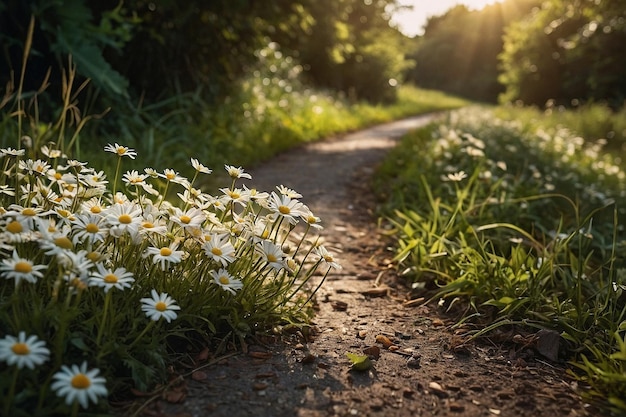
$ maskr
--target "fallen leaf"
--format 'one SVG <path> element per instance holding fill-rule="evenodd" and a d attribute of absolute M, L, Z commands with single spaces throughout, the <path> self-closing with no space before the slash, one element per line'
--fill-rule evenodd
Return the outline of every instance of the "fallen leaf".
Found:
<path fill-rule="evenodd" d="M 363 295 L 371 297 L 384 297 L 388 295 L 389 291 L 389 287 L 383 286 L 379 287 L 377 287 L 368 289 L 360 292 Z"/>
<path fill-rule="evenodd" d="M 372 367 L 372 363 L 368 355 L 360 355 L 347 352 L 346 355 L 352 364 L 352 369 L 359 371 L 364 371 L 368 370 Z"/>
<path fill-rule="evenodd" d="M 249 356 L 256 359 L 268 359 L 272 357 L 272 354 L 269 352 L 255 351 L 251 351 L 248 353 L 248 357 Z"/>
<path fill-rule="evenodd" d="M 340 301 L 333 301 L 332 303 L 331 301 L 331 305 L 334 311 L 346 311 L 348 307 L 348 305 L 346 302 Z"/>
<path fill-rule="evenodd" d="M 377 360 L 380 356 L 380 348 L 377 346 L 371 346 L 367 348 L 362 351 L 371 358 Z"/>

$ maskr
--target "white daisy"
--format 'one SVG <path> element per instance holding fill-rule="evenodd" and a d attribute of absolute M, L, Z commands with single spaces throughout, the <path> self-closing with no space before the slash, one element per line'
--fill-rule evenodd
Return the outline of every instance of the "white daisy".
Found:
<path fill-rule="evenodd" d="M 127 156 L 132 159 L 136 159 L 134 158 L 138 155 L 137 154 L 134 149 L 119 145 L 116 142 L 114 145 L 108 144 L 105 146 L 104 150 L 108 152 L 111 152 L 116 154 L 120 157 Z"/>
<path fill-rule="evenodd" d="M 231 178 L 236 179 L 245 178 L 250 179 L 252 178 L 250 174 L 244 172 L 243 168 L 239 167 L 235 167 L 230 165 L 224 165 L 225 168 Z"/>
<path fill-rule="evenodd" d="M 194 169 L 200 173 L 208 174 L 212 174 L 212 170 L 201 164 L 197 159 L 193 158 L 191 158 L 191 163 Z"/>
<path fill-rule="evenodd" d="M 168 323 L 177 318 L 177 313 L 173 310 L 180 310 L 180 308 L 172 298 L 166 293 L 159 294 L 154 288 L 151 292 L 151 298 L 143 298 L 140 300 L 142 304 L 142 309 L 149 318 L 154 321 L 158 321 L 160 318 L 164 318 Z"/>
<path fill-rule="evenodd" d="M 206 216 L 202 210 L 196 208 L 192 208 L 188 210 L 184 211 L 176 207 L 174 209 L 174 213 L 170 215 L 169 220 L 179 225 L 184 229 L 193 228 L 199 228 L 202 224 L 206 218 Z"/>
<path fill-rule="evenodd" d="M 213 234 L 201 245 L 207 255 L 211 258 L 225 266 L 234 261 L 235 260 L 234 256 L 235 250 L 232 244 L 230 243 L 228 235 L 223 235 Z"/>
<path fill-rule="evenodd" d="M 129 233 L 133 237 L 138 231 L 139 226 L 141 223 L 141 207 L 131 202 L 125 202 L 121 204 L 114 204 L 106 209 L 106 219 L 110 226 L 110 234 L 116 237 L 119 237 L 125 233 Z"/>
<path fill-rule="evenodd" d="M 148 247 L 145 252 L 144 257 L 152 256 L 152 260 L 154 264 L 160 263 L 161 270 L 165 271 L 169 269 L 171 263 L 180 263 L 185 251 L 177 250 L 179 244 L 173 241 L 169 246 L 159 247 Z"/>
<path fill-rule="evenodd" d="M 279 195 L 275 192 L 272 192 L 269 202 L 269 209 L 286 219 L 290 224 L 295 224 L 299 221 L 295 217 L 302 217 L 304 204 L 286 195 Z"/>
<path fill-rule="evenodd" d="M 87 371 L 87 363 L 83 362 L 80 367 L 72 364 L 71 368 L 65 365 L 62 366 L 61 370 L 53 375 L 54 382 L 51 385 L 51 389 L 55 391 L 58 397 L 65 397 L 65 401 L 67 405 L 71 405 L 77 402 L 84 408 L 88 408 L 89 402 L 98 403 L 98 397 L 105 397 L 109 394 L 105 385 L 106 381 L 104 377 L 99 376 L 100 371 L 96 368 Z"/>
<path fill-rule="evenodd" d="M 319 246 L 314 249 L 314 251 L 317 255 L 321 257 L 321 259 L 331 267 L 335 269 L 342 269 L 341 265 L 336 262 L 334 258 L 328 251 L 324 246 Z"/>
<path fill-rule="evenodd" d="M 269 264 L 270 266 L 276 270 L 280 270 L 284 267 L 283 260 L 284 253 L 279 246 L 268 240 L 264 240 L 256 244 L 255 249 L 258 254 L 260 254 L 261 258 Z"/>
<path fill-rule="evenodd" d="M 15 285 L 18 286 L 20 281 L 24 280 L 30 283 L 35 283 L 38 279 L 43 277 L 43 273 L 41 271 L 46 269 L 46 265 L 37 265 L 27 259 L 20 257 L 15 250 L 14 250 L 11 258 L 3 259 L 0 263 L 0 274 L 7 279 L 15 279 Z"/>
<path fill-rule="evenodd" d="M 16 365 L 20 370 L 25 366 L 30 369 L 34 369 L 35 365 L 40 365 L 47 361 L 49 356 L 50 352 L 45 346 L 45 342 L 40 340 L 35 335 L 31 335 L 27 339 L 24 331 L 20 331 L 17 338 L 9 335 L 0 340 L 0 361 L 4 361 L 9 365 Z"/>
<path fill-rule="evenodd" d="M 227 270 L 222 268 L 217 271 L 212 271 L 210 272 L 216 284 L 217 284 L 223 289 L 229 292 L 234 295 L 238 289 L 243 288 L 243 284 L 241 280 L 233 278 L 233 276 L 229 274 Z"/>
<path fill-rule="evenodd" d="M 73 239 L 74 244 L 86 241 L 89 243 L 99 242 L 103 242 L 108 233 L 108 229 L 105 220 L 102 216 L 94 214 L 78 214 L 72 224 Z"/>
<path fill-rule="evenodd" d="M 106 294 L 111 288 L 115 288 L 122 290 L 125 288 L 129 288 L 134 281 L 133 274 L 122 267 L 119 267 L 114 270 L 109 269 L 104 267 L 102 263 L 96 263 L 97 272 L 93 272 L 89 279 L 89 284 L 95 286 L 103 287 Z"/>
<path fill-rule="evenodd" d="M 159 177 L 163 178 L 169 182 L 180 184 L 184 186 L 186 186 L 188 183 L 187 179 L 179 175 L 180 174 L 172 169 L 165 169 L 163 174 L 158 174 Z"/>

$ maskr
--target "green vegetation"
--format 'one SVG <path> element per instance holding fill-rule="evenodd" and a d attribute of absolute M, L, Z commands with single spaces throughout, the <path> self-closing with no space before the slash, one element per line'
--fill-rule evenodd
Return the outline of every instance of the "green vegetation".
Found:
<path fill-rule="evenodd" d="M 272 44 L 260 51 L 260 68 L 242 81 L 239 95 L 217 109 L 204 103 L 199 96 L 181 95 L 139 112 L 115 117 L 117 124 L 133 141 L 111 144 L 89 136 L 108 130 L 107 117 L 80 112 L 76 93 L 86 86 L 76 84 L 77 72 L 71 60 L 65 73 L 59 118 L 46 120 L 38 95 L 23 93 L 22 76 L 14 91 L 11 85 L 2 103 L 0 197 L 0 329 L 0 388 L 3 415 L 78 415 L 80 408 L 96 413 L 109 410 L 103 398 L 118 398 L 130 389 L 148 390 L 168 380 L 168 365 L 208 346 L 217 352 L 231 342 L 237 343 L 252 333 L 297 326 L 305 332 L 311 312 L 309 303 L 317 288 L 309 282 L 312 276 L 340 267 L 316 237 L 320 219 L 299 201 L 300 195 L 283 187 L 275 191 L 251 190 L 244 184 L 249 175 L 236 166 L 226 165 L 225 181 L 212 195 L 197 188 L 208 183 L 209 166 L 223 166 L 225 162 L 257 162 L 287 147 L 335 133 L 411 114 L 463 106 L 465 101 L 436 92 L 401 86 L 397 103 L 389 106 L 357 103 L 308 90 L 299 82 L 297 69 Z M 141 167 L 144 151 L 150 167 L 167 165 L 159 170 Z M 101 118 L 102 127 L 91 129 L 90 124 Z M 207 149 L 197 147 L 203 138 Z"/>
<path fill-rule="evenodd" d="M 477 329 L 467 333 L 476 337 L 503 328 L 524 334 L 541 328 L 556 331 L 561 337 L 559 357 L 570 361 L 572 374 L 590 386 L 581 393 L 617 413 L 626 411 L 624 376 L 626 372 L 626 259 L 624 255 L 626 214 L 626 174 L 603 148 L 604 140 L 583 140 L 577 133 L 558 126 L 535 113 L 532 119 L 504 121 L 486 107 L 454 111 L 445 124 L 422 129 L 406 137 L 398 148 L 392 151 L 376 177 L 377 192 L 388 205 L 386 211 L 392 226 L 390 233 L 397 241 L 396 259 L 403 274 L 433 300 L 441 300 L 446 309 L 463 308 L 459 325 Z M 595 117 L 591 106 L 588 123 Z"/>

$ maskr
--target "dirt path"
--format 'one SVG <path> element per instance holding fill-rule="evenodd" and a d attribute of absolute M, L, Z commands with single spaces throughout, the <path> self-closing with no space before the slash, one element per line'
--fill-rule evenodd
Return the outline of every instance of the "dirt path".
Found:
<path fill-rule="evenodd" d="M 366 184 L 375 166 L 402 133 L 432 121 L 432 116 L 421 116 L 381 126 L 292 150 L 252 171 L 251 185 L 261 190 L 270 190 L 281 183 L 303 194 L 303 200 L 324 222 L 323 236 L 343 266 L 342 270 L 330 276 L 318 294 L 319 311 L 314 320 L 315 333 L 307 341 L 297 334 L 280 344 L 261 344 L 249 346 L 249 353 L 238 353 L 205 367 L 186 379 L 179 391 L 180 395 L 154 401 L 144 411 L 144 415 L 176 417 L 222 416 L 226 417 L 359 416 L 586 416 L 592 414 L 574 393 L 572 381 L 566 378 L 562 366 L 544 360 L 530 347 L 522 345 L 480 344 L 459 345 L 460 337 L 450 330 L 451 321 L 440 315 L 434 306 L 405 305 L 407 289 L 400 284 L 389 265 L 391 256 L 378 232 L 372 212 L 374 202 Z M 346 352 L 359 353 L 373 346 L 380 348 L 380 356 L 367 372 L 351 371 Z M 390 339 L 395 347 L 387 350 L 381 343 L 381 335 Z"/>

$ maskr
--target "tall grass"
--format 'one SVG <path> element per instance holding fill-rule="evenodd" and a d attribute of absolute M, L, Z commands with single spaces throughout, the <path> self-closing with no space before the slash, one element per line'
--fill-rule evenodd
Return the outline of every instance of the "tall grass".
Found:
<path fill-rule="evenodd" d="M 561 336 L 560 355 L 551 358 L 569 360 L 571 374 L 589 386 L 583 393 L 588 399 L 617 414 L 626 411 L 625 371 L 626 303 L 626 266 L 624 225 L 626 220 L 626 175 L 603 148 L 604 141 L 585 140 L 563 127 L 541 126 L 541 119 L 533 119 L 532 124 L 498 119 L 489 110 L 479 108 L 454 112 L 445 124 L 420 130 L 406 137 L 400 146 L 391 153 L 376 177 L 378 192 L 390 203 L 386 210 L 392 226 L 391 233 L 397 241 L 396 259 L 402 272 L 432 300 L 441 300 L 448 308 L 464 305 L 462 325 L 474 324 L 474 337 L 502 328 L 532 334 L 541 328 L 556 331 Z"/>

